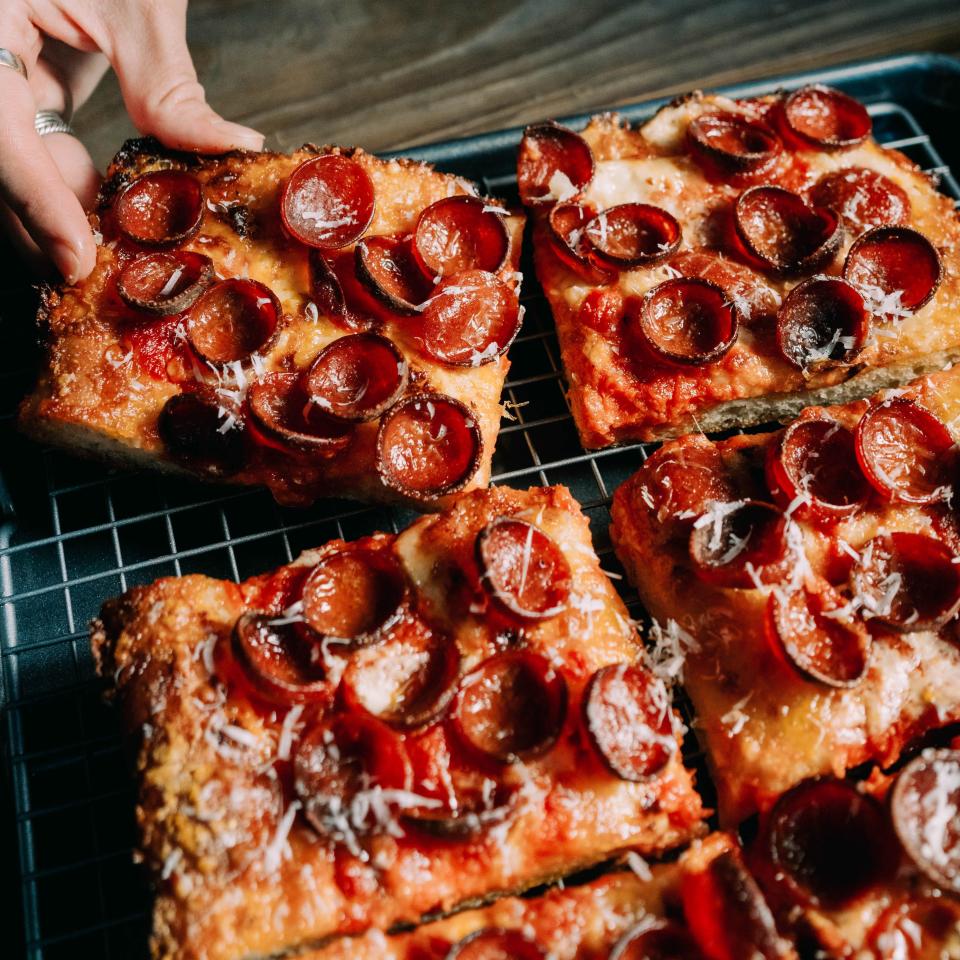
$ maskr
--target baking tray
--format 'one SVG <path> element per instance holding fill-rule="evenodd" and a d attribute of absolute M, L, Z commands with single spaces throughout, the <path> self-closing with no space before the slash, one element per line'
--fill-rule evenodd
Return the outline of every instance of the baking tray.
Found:
<path fill-rule="evenodd" d="M 279 508 L 264 491 L 217 488 L 145 474 L 120 473 L 31 445 L 13 432 L 12 413 L 32 378 L 30 296 L 12 279 L 1 283 L 6 350 L 0 361 L 0 593 L 0 684 L 6 776 L 12 793 L 27 955 L 30 959 L 146 957 L 149 896 L 141 871 L 132 863 L 134 790 L 121 753 L 118 717 L 102 704 L 85 630 L 104 598 L 164 575 L 201 573 L 240 579 L 290 560 L 303 549 L 339 536 L 353 538 L 378 529 L 402 529 L 411 513 L 327 500 L 304 512 Z M 607 536 L 609 496 L 647 455 L 642 445 L 586 454 L 580 446 L 566 405 L 554 329 L 526 252 L 524 270 L 525 326 L 510 352 L 512 365 L 505 392 L 513 419 L 504 420 L 494 462 L 494 480 L 515 485 L 566 483 L 584 506 L 605 570 L 621 573 Z M 960 189 L 949 169 L 959 150 L 960 62 L 941 56 L 917 54 L 731 87 L 725 92 L 743 96 L 815 82 L 832 84 L 868 103 L 878 141 L 902 151 L 938 178 L 943 191 L 960 202 Z M 483 183 L 488 192 L 516 201 L 513 167 L 519 128 L 402 151 Z M 627 119 L 640 122 L 666 101 L 646 101 L 616 108 Z M 616 581 L 636 614 L 636 597 L 621 579 Z M 574 127 L 586 122 L 586 115 L 567 119 Z M 18 870 L 7 863 L 5 874 L 14 879 Z"/>

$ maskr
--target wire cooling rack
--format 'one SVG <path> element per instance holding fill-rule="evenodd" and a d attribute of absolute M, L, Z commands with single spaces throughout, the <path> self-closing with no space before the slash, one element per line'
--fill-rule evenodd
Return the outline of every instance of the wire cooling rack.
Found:
<path fill-rule="evenodd" d="M 305 548 L 338 536 L 352 538 L 380 529 L 402 529 L 412 514 L 330 500 L 302 512 L 278 507 L 266 492 L 207 487 L 148 474 L 118 473 L 19 441 L 12 431 L 13 409 L 31 381 L 14 331 L 14 341 L 0 372 L 3 481 L 0 497 L 7 518 L 0 529 L 0 703 L 4 703 L 6 763 L 13 793 L 27 952 L 30 960 L 85 957 L 144 958 L 150 896 L 140 872 L 132 862 L 134 789 L 121 753 L 118 716 L 101 702 L 101 688 L 94 675 L 85 628 L 104 598 L 161 576 L 194 573 L 240 579 L 288 561 Z M 602 566 L 616 576 L 620 571 L 608 538 L 610 495 L 647 455 L 641 445 L 586 454 L 581 448 L 567 408 L 553 323 L 527 257 L 523 300 L 527 309 L 524 329 L 511 350 L 511 375 L 504 392 L 513 420 L 504 420 L 494 460 L 494 480 L 514 485 L 567 484 L 588 514 Z M 869 104 L 878 141 L 901 150 L 938 179 L 944 192 L 960 201 L 960 188 L 938 150 L 949 142 L 936 134 L 937 98 L 951 99 L 942 83 L 960 84 L 958 65 L 942 58 L 915 57 L 784 80 L 784 87 L 819 80 L 846 88 Z M 512 170 L 517 130 L 406 152 L 482 181 L 488 192 L 511 201 L 517 199 Z M 659 103 L 627 107 L 620 111 L 632 121 L 647 117 Z M 745 96 L 777 85 L 767 82 L 736 90 Z M 618 579 L 626 600 L 638 614 L 634 592 Z M 916 117 L 928 110 L 927 131 Z"/>

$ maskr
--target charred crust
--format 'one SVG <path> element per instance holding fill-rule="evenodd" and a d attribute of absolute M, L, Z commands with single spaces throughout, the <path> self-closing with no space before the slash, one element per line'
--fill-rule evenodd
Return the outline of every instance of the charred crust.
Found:
<path fill-rule="evenodd" d="M 704 96 L 703 90 L 696 89 L 678 95 L 658 110 L 657 114 L 666 110 L 678 108 L 690 102 L 702 100 Z"/>
<path fill-rule="evenodd" d="M 41 338 L 46 337 L 49 330 L 51 316 L 59 305 L 62 298 L 60 290 L 51 284 L 44 282 L 37 286 L 38 298 L 38 305 L 36 317 L 37 328 Z"/>

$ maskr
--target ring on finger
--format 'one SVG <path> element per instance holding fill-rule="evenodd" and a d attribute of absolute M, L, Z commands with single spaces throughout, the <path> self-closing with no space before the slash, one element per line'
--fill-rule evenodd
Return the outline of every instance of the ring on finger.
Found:
<path fill-rule="evenodd" d="M 75 136 L 75 132 L 68 122 L 58 112 L 51 110 L 38 110 L 35 116 L 34 123 L 36 132 L 42 137 L 50 134 L 59 133 L 64 133 Z"/>
<path fill-rule="evenodd" d="M 0 66 L 11 68 L 25 79 L 29 79 L 26 67 L 21 57 L 13 51 L 0 46 Z"/>

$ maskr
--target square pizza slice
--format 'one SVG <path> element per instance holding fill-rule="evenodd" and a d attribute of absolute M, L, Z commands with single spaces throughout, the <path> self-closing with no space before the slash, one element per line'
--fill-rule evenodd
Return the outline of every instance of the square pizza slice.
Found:
<path fill-rule="evenodd" d="M 328 544 L 275 571 L 239 584 L 195 576 L 165 579 L 106 603 L 92 636 L 98 668 L 116 693 L 137 755 L 141 850 L 158 888 L 153 925 L 153 956 L 215 960 L 266 955 L 372 927 L 384 929 L 499 893 L 525 889 L 632 849 L 648 855 L 670 849 L 700 832 L 701 802 L 679 752 L 682 729 L 663 683 L 646 667 L 635 627 L 592 550 L 587 520 L 564 487 L 521 491 L 499 487 L 462 494 L 447 511 L 418 520 L 401 533 Z"/>
<path fill-rule="evenodd" d="M 36 390 L 22 405 L 20 425 L 41 440 L 120 462 L 193 473 L 234 483 L 266 485 L 282 503 L 304 504 L 331 495 L 436 508 L 455 491 L 486 485 L 500 418 L 500 395 L 509 364 L 504 354 L 521 326 L 518 265 L 524 218 L 479 195 L 475 185 L 417 162 L 373 157 L 359 149 L 307 146 L 291 154 L 237 152 L 213 157 L 167 151 L 151 140 L 128 142 L 111 164 L 93 221 L 99 240 L 97 265 L 90 277 L 75 286 L 44 290 L 39 317 L 45 356 Z"/>
<path fill-rule="evenodd" d="M 807 404 L 851 401 L 940 368 L 960 355 L 960 224 L 952 201 L 922 171 L 897 150 L 881 148 L 871 137 L 871 120 L 864 107 L 838 91 L 818 86 L 743 101 L 697 92 L 667 105 L 637 130 L 612 115 L 596 116 L 580 134 L 553 123 L 528 127 L 517 158 L 520 193 L 535 215 L 535 264 L 555 318 L 573 413 L 583 444 L 592 449 L 632 440 L 651 441 L 701 429 L 707 432 L 795 415 Z"/>
<path fill-rule="evenodd" d="M 811 408 L 782 430 L 715 441 L 691 434 L 662 445 L 614 495 L 611 537 L 666 647 L 686 651 L 684 684 L 698 715 L 696 726 L 718 789 L 721 820 L 734 824 L 758 809 L 767 809 L 787 788 L 813 775 L 843 772 L 867 763 L 890 766 L 913 740 L 960 720 L 960 653 L 957 612 L 960 607 L 960 541 L 958 521 L 956 432 L 960 415 L 960 369 L 950 369 L 845 406 Z"/>

